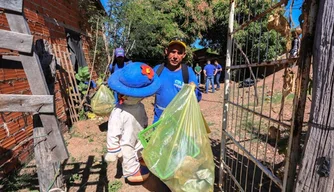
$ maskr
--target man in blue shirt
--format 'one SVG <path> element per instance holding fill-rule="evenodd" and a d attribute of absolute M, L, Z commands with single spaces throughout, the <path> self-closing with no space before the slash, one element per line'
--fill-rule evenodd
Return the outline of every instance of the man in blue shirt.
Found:
<path fill-rule="evenodd" d="M 109 66 L 110 74 L 111 74 L 119 69 L 123 68 L 125 64 L 124 59 L 125 61 L 125 54 L 124 49 L 120 47 L 121 48 L 116 48 L 115 53 L 115 61 L 117 61 L 113 64 L 112 62 Z"/>
<path fill-rule="evenodd" d="M 125 65 L 125 61 L 124 63 L 125 58 L 125 54 L 124 49 L 120 47 L 121 48 L 116 48 L 115 51 L 115 62 L 114 64 L 112 63 L 109 65 L 110 75 L 114 73 L 116 71 L 123 68 Z M 119 99 L 118 101 L 118 96 L 117 92 L 114 92 L 115 102 L 116 103 L 118 103 Z"/>
<path fill-rule="evenodd" d="M 220 88 L 220 78 L 222 70 L 222 66 L 219 64 L 217 60 L 216 61 L 215 59 L 214 64 L 216 68 L 215 82 L 217 85 L 216 89 L 219 90 Z"/>
<path fill-rule="evenodd" d="M 163 111 L 172 100 L 177 94 L 185 83 L 182 70 L 183 67 L 188 72 L 189 82 L 195 84 L 198 88 L 198 82 L 195 74 L 191 67 L 186 66 L 181 64 L 182 60 L 186 57 L 186 45 L 182 39 L 178 38 L 174 38 L 169 44 L 167 48 L 165 49 L 165 53 L 167 57 L 167 63 L 163 67 L 161 72 L 159 69 L 162 64 L 158 65 L 154 67 L 154 71 L 159 75 L 161 83 L 161 87 L 156 93 L 154 107 L 154 119 L 153 123 L 157 121 L 160 117 Z M 201 97 L 201 92 L 197 89 L 195 91 L 198 101 L 200 101 Z"/>
<path fill-rule="evenodd" d="M 214 81 L 214 77 L 216 74 L 216 67 L 212 64 L 210 63 L 210 59 L 209 61 L 208 59 L 207 64 L 204 68 L 203 72 L 206 80 L 205 93 L 208 93 L 209 85 L 210 83 L 212 87 L 212 93 L 216 92 L 215 91 Z"/>

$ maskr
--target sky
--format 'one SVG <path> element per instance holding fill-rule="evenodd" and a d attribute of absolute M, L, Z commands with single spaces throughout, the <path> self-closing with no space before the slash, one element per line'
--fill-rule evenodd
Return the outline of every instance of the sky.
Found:
<path fill-rule="evenodd" d="M 301 8 L 300 8 L 303 2 L 303 0 L 294 0 L 294 3 L 292 13 L 292 18 L 294 25 L 294 27 L 298 27 L 299 26 L 299 22 L 298 19 L 301 14 Z M 200 46 L 199 43 L 200 40 L 198 39 L 190 46 L 192 46 L 196 48 L 203 48 L 203 46 Z M 289 0 L 288 3 L 288 5 L 286 7 L 286 11 L 284 15 L 287 17 L 289 16 L 289 12 L 291 0 Z M 102 5 L 104 6 L 107 11 L 107 4 L 108 0 L 101 0 Z"/>
<path fill-rule="evenodd" d="M 107 11 L 107 4 L 108 0 L 100 0 L 102 4 L 105 8 Z"/>
<path fill-rule="evenodd" d="M 298 19 L 301 14 L 301 7 L 303 3 L 303 0 L 294 0 L 294 3 L 292 11 L 292 18 L 294 25 L 295 23 L 294 28 L 299 26 L 299 21 Z M 291 0 L 289 0 L 288 5 L 286 7 L 285 17 L 287 17 L 288 19 L 289 13 Z"/>

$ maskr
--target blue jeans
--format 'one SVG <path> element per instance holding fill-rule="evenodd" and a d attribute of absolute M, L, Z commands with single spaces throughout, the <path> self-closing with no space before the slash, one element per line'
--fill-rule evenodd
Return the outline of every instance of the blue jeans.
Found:
<path fill-rule="evenodd" d="M 206 91 L 204 92 L 208 93 L 209 85 L 210 83 L 212 87 L 212 93 L 216 92 L 215 91 L 214 84 L 214 76 L 207 76 L 206 79 Z"/>
<path fill-rule="evenodd" d="M 217 88 L 220 88 L 220 80 L 219 82 L 221 74 L 219 73 L 220 74 L 217 73 L 215 77 L 215 83 L 217 84 Z"/>
<path fill-rule="evenodd" d="M 201 84 L 201 74 L 196 74 L 196 78 L 198 83 Z"/>

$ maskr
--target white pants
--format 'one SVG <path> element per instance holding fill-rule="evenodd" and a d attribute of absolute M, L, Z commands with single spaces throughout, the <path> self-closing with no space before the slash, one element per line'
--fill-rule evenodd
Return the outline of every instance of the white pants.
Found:
<path fill-rule="evenodd" d="M 143 147 L 138 138 L 138 133 L 142 130 L 147 126 L 148 120 L 144 107 L 142 103 L 139 103 L 135 105 L 124 105 L 116 106 L 113 110 L 110 116 L 108 124 L 107 141 L 108 152 L 115 153 L 121 151 L 123 155 L 123 160 L 122 164 L 123 172 L 123 176 L 127 177 L 137 173 L 140 167 L 139 158 L 142 155 L 139 155 Z"/>

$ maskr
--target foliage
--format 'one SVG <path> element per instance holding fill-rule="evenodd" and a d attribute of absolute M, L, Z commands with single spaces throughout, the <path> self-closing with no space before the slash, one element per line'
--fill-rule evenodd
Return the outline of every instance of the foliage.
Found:
<path fill-rule="evenodd" d="M 108 191 L 111 192 L 118 192 L 122 187 L 122 182 L 118 180 L 113 180 L 115 181 L 110 182 L 108 186 Z"/>
<path fill-rule="evenodd" d="M 77 81 L 79 81 L 78 88 L 80 92 L 80 93 L 85 94 L 86 94 L 88 86 L 88 84 L 87 84 L 89 80 L 90 76 L 90 74 L 88 66 L 84 66 L 86 67 L 79 67 L 78 72 L 75 76 Z"/>
<path fill-rule="evenodd" d="M 79 8 L 82 14 L 81 13 L 82 20 L 79 24 L 81 28 L 90 29 L 88 36 L 91 37 L 87 39 L 90 46 L 89 52 L 90 58 L 93 58 L 94 52 L 94 47 L 97 40 L 96 59 L 95 64 L 95 69 L 97 73 L 104 73 L 105 68 L 109 65 L 108 61 L 107 54 L 105 47 L 105 43 L 107 43 L 103 40 L 102 33 L 106 30 L 101 28 L 105 26 L 104 24 L 109 20 L 105 11 L 102 7 L 99 7 L 98 1 L 92 0 L 79 0 L 78 3 Z M 98 23 L 98 39 L 95 35 L 97 28 L 97 21 Z"/>
<path fill-rule="evenodd" d="M 79 120 L 86 120 L 87 118 L 85 112 L 85 110 L 83 109 L 81 109 L 78 114 L 79 116 Z"/>
<path fill-rule="evenodd" d="M 109 36 L 111 40 L 112 48 L 115 48 L 121 46 L 126 49 L 127 56 L 132 58 L 134 60 L 143 60 L 143 58 L 151 58 L 146 61 L 152 63 L 162 62 L 164 58 L 164 48 L 172 37 L 176 36 L 185 38 L 187 44 L 191 44 L 196 38 L 201 36 L 201 31 L 205 30 L 209 24 L 213 22 L 211 1 L 195 0 L 191 1 L 183 0 L 139 0 L 135 1 L 123 0 L 109 0 L 109 5 L 110 9 L 109 14 Z M 190 47 L 188 51 L 189 61 L 192 56 Z"/>
<path fill-rule="evenodd" d="M 259 20 L 250 24 L 250 25 L 234 34 L 234 39 L 241 47 L 251 61 L 256 62 L 267 60 L 269 60 L 283 54 L 285 49 L 286 39 L 275 31 L 268 31 L 266 26 L 267 24 L 267 19 L 268 15 Z M 210 47 L 218 51 L 221 55 L 225 55 L 229 14 L 229 1 L 225 0 L 223 1 L 218 1 L 214 6 L 213 10 L 215 19 L 215 23 L 206 31 L 203 31 L 203 39 L 200 43 L 201 45 Z M 242 1 L 237 1 L 235 12 L 235 19 L 234 28 L 237 28 L 249 18 L 251 18 L 267 9 L 270 5 L 270 1 L 264 1 L 252 2 L 248 4 Z M 238 57 L 236 62 L 245 62 L 243 57 Z"/>
<path fill-rule="evenodd" d="M 21 169 L 13 171 L 11 174 L 10 174 L 6 176 L 6 178 L 1 179 L 0 182 L 0 186 L 4 186 L 1 188 L 0 187 L 0 191 L 4 190 L 5 191 L 11 192 L 18 191 L 21 189 L 27 189 L 27 188 L 31 191 L 38 191 L 38 182 L 36 182 L 37 176 L 36 174 L 30 174 L 24 173 L 26 174 L 20 174 L 20 171 Z"/>

